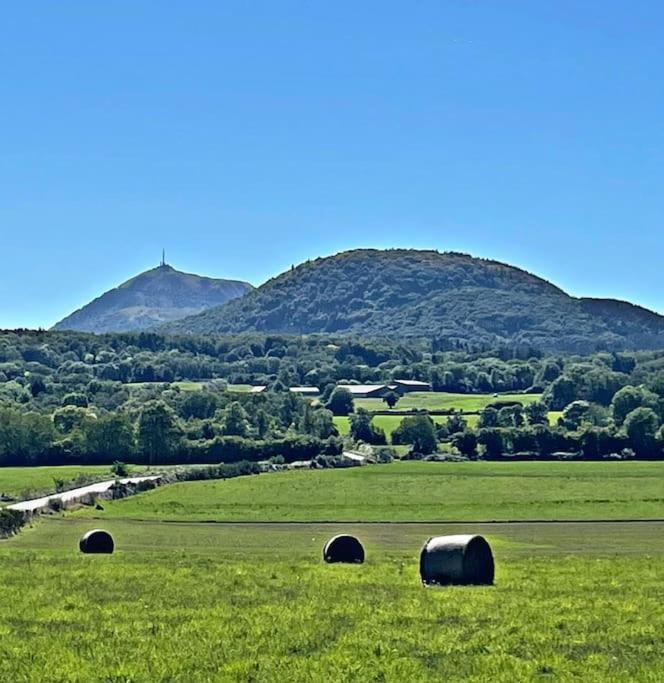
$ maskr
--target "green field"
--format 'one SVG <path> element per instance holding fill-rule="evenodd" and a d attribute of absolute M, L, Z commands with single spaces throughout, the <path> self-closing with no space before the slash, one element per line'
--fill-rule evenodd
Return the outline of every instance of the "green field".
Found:
<path fill-rule="evenodd" d="M 393 431 L 397 428 L 405 416 L 401 415 L 377 415 L 373 417 L 373 425 L 383 428 L 389 440 Z M 349 434 L 350 425 L 349 418 L 342 416 L 335 416 L 333 419 L 336 426 L 342 436 Z M 476 429 L 479 419 L 479 415 L 467 414 L 464 417 L 470 429 Z M 548 413 L 549 425 L 555 426 L 559 417 L 562 415 L 562 412 L 552 411 Z M 435 423 L 440 424 L 444 424 L 448 418 L 444 416 L 431 416 Z"/>
<path fill-rule="evenodd" d="M 431 463 L 414 461 L 339 470 L 301 470 L 223 480 L 174 484 L 137 496 L 107 504 L 104 512 L 87 509 L 75 514 L 98 517 L 205 521 L 398 521 L 589 519 L 664 519 L 664 462 L 609 462 Z"/>
<path fill-rule="evenodd" d="M 664 524 L 398 525 L 162 524 L 112 520 L 105 525 L 116 538 L 117 550 L 113 556 L 83 556 L 76 552 L 77 539 L 90 525 L 88 521 L 70 518 L 45 520 L 11 540 L 0 542 L 0 679 L 6 681 L 391 681 L 467 680 L 478 681 L 575 680 L 592 681 L 658 681 L 664 666 L 664 585 L 661 580 L 664 552 Z M 422 542 L 432 533 L 484 532 L 494 548 L 497 569 L 495 587 L 423 588 L 419 582 L 417 557 Z M 323 542 L 340 529 L 358 534 L 367 548 L 367 562 L 361 566 L 327 566 L 319 560 Z"/>
<path fill-rule="evenodd" d="M 376 427 L 380 427 L 384 430 L 389 442 L 392 432 L 396 430 L 405 416 L 401 415 L 377 415 L 373 417 L 373 423 Z M 348 434 L 350 429 L 350 422 L 348 417 L 340 416 L 335 416 L 333 419 L 341 436 Z M 470 428 L 475 428 L 480 417 L 476 415 L 467 415 L 465 418 Z M 435 423 L 444 424 L 447 418 L 434 415 L 433 419 Z"/>
<path fill-rule="evenodd" d="M 80 475 L 91 476 L 99 476 L 108 475 L 109 480 L 113 476 L 108 465 L 101 466 L 72 466 L 50 467 L 6 467 L 0 468 L 0 493 L 15 497 L 26 491 L 46 492 L 55 490 L 54 479 L 70 480 Z"/>
<path fill-rule="evenodd" d="M 541 394 L 500 394 L 496 397 L 492 394 L 460 394 L 441 392 L 413 392 L 405 395 L 399 400 L 395 407 L 401 410 L 414 408 L 432 410 L 443 410 L 454 409 L 458 411 L 468 412 L 479 411 L 485 408 L 488 404 L 498 401 L 518 401 L 525 405 L 542 400 Z M 361 407 L 370 410 L 384 410 L 386 406 L 382 399 L 370 398 L 368 399 L 358 399 L 354 401 L 355 408 Z"/>

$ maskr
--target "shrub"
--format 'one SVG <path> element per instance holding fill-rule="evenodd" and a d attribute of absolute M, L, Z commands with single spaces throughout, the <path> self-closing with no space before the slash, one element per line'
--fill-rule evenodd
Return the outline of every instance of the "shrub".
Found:
<path fill-rule="evenodd" d="M 111 473 L 118 477 L 125 477 L 129 475 L 129 466 L 125 463 L 117 460 L 112 463 L 111 469 Z"/>

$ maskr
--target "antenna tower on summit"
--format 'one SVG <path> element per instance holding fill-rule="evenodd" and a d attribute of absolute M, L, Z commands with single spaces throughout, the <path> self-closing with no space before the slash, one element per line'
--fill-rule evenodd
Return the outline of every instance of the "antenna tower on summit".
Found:
<path fill-rule="evenodd" d="M 160 265 L 162 267 L 166 266 L 165 253 L 165 249 L 162 249 L 162 257 Z"/>

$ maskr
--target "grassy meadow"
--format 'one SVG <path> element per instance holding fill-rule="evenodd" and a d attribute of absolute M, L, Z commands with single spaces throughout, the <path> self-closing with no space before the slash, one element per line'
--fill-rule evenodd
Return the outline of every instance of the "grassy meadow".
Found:
<path fill-rule="evenodd" d="M 78 466 L 32 467 L 0 467 L 0 494 L 16 497 L 25 492 L 47 492 L 55 490 L 54 479 L 70 480 L 82 475 L 100 477 L 107 475 L 109 479 L 113 477 L 109 465 L 93 466 L 76 465 Z M 133 468 L 137 471 L 142 468 Z"/>
<path fill-rule="evenodd" d="M 488 404 L 498 401 L 520 401 L 524 406 L 541 400 L 541 394 L 500 394 L 496 396 L 492 394 L 462 394 L 442 392 L 410 392 L 400 398 L 395 408 L 401 410 L 413 409 L 442 410 L 454 409 L 458 411 L 469 412 L 479 411 L 485 408 Z M 356 408 L 365 408 L 369 410 L 384 410 L 386 406 L 382 399 L 374 398 L 361 398 L 354 401 Z"/>
<path fill-rule="evenodd" d="M 402 522 L 468 520 L 496 520 L 645 519 L 664 518 L 664 462 L 486 462 L 444 463 L 409 461 L 385 465 L 336 470 L 299 470 L 225 480 L 191 482 L 169 485 L 141 495 L 106 504 L 103 513 L 88 508 L 75 514 L 105 519 L 118 518 L 193 521 L 365 521 Z"/>
<path fill-rule="evenodd" d="M 113 556 L 84 556 L 76 552 L 77 537 L 90 527 L 89 521 L 70 517 L 45 519 L 0 547 L 0 680 L 13 681 L 55 681 L 416 681 L 435 680 L 512 681 L 517 680 L 656 681 L 664 666 L 664 586 L 660 580 L 664 558 L 664 525 L 649 523 L 478 525 L 358 524 L 172 524 L 111 520 L 105 525 L 115 536 L 118 548 Z M 495 587 L 423 588 L 419 581 L 417 557 L 422 543 L 431 535 L 460 531 L 484 533 L 494 548 L 497 570 Z M 342 529 L 359 535 L 368 552 L 363 566 L 325 566 L 319 557 L 325 540 Z"/>
<path fill-rule="evenodd" d="M 404 462 L 345 470 L 294 471 L 219 481 L 175 484 L 104 505 L 104 511 L 87 509 L 41 516 L 15 537 L 0 542 L 0 680 L 33 682 L 274 681 L 531 681 L 535 680 L 660 681 L 664 663 L 664 521 L 476 522 L 472 519 L 594 519 L 664 517 L 664 462 L 440 463 Z M 418 558 L 421 546 L 431 535 L 481 532 L 491 544 L 496 562 L 496 586 L 424 588 L 419 581 Z M 340 531 L 357 535 L 366 547 L 367 561 L 362 565 L 325 565 L 321 558 L 323 543 Z M 106 528 L 117 542 L 113 556 L 79 554 L 78 538 L 94 526 Z"/>

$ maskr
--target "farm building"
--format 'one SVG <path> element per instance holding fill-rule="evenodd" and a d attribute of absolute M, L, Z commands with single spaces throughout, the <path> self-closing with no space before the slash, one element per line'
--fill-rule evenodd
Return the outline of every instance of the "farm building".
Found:
<path fill-rule="evenodd" d="M 390 384 L 395 386 L 397 391 L 401 393 L 418 392 L 427 392 L 432 390 L 431 383 L 414 380 L 394 379 Z"/>
<path fill-rule="evenodd" d="M 340 387 L 348 390 L 354 398 L 382 398 L 387 393 L 392 390 L 387 384 L 373 384 L 371 385 L 337 385 Z"/>
<path fill-rule="evenodd" d="M 290 387 L 289 392 L 297 394 L 304 396 L 312 397 L 316 397 L 320 395 L 320 390 L 316 387 L 302 386 L 296 387 Z"/>
<path fill-rule="evenodd" d="M 267 387 L 263 385 L 256 385 L 258 386 L 254 386 L 251 388 L 249 393 L 255 394 L 264 393 L 267 389 Z"/>

